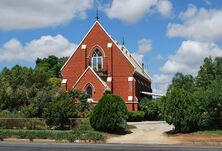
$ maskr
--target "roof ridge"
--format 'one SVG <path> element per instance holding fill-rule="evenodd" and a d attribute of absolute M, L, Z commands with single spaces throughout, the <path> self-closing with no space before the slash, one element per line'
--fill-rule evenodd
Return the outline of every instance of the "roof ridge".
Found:
<path fill-rule="evenodd" d="M 107 86 L 106 82 L 101 79 L 95 72 L 91 67 L 92 66 L 88 66 L 81 75 L 76 82 L 72 87 L 73 89 L 81 79 L 89 69 L 93 72 L 93 73 L 99 80 L 104 86 L 106 88 L 110 89 L 108 85 Z"/>

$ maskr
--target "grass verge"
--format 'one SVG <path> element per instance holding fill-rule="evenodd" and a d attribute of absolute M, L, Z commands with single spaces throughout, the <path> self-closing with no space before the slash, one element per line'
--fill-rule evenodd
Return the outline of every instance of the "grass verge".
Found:
<path fill-rule="evenodd" d="M 198 131 L 194 133 L 199 134 L 206 134 L 211 135 L 209 134 L 218 135 L 222 135 L 222 130 L 207 130 L 203 131 Z"/>

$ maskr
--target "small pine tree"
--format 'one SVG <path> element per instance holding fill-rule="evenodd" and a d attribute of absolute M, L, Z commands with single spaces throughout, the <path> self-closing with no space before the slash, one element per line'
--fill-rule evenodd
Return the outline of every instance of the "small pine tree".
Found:
<path fill-rule="evenodd" d="M 115 132 L 123 130 L 126 128 L 127 110 L 127 108 L 123 100 L 118 96 L 110 94 L 107 94 L 101 98 L 99 102 L 94 108 L 90 117 L 90 123 L 93 128 L 100 131 L 113 132 Z"/>

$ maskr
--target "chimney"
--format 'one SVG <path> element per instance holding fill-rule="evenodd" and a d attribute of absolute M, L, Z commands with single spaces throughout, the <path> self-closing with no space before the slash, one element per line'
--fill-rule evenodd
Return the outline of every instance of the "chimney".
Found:
<path fill-rule="evenodd" d="M 142 71 L 144 74 L 144 63 L 142 63 Z"/>

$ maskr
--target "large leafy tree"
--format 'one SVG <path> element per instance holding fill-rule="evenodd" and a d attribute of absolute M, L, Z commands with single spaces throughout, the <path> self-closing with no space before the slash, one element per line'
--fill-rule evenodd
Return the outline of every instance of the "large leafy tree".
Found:
<path fill-rule="evenodd" d="M 166 119 L 168 123 L 172 124 L 176 127 L 177 131 L 189 131 L 193 129 L 193 125 L 197 125 L 197 129 L 221 129 L 222 127 L 222 82 L 222 57 L 217 57 L 213 59 L 209 57 L 204 59 L 204 62 L 195 78 L 189 75 L 184 75 L 180 73 L 176 74 L 172 81 L 172 85 L 168 89 L 167 95 L 161 99 L 161 115 Z M 187 113 L 186 118 L 183 114 Z M 200 116 L 197 119 L 195 115 Z"/>
<path fill-rule="evenodd" d="M 211 84 L 211 80 L 212 82 L 216 77 L 216 70 L 217 66 L 215 66 L 215 64 L 211 57 L 207 58 L 204 59 L 204 64 L 201 66 L 199 72 L 198 70 L 198 74 L 196 78 L 196 85 L 197 87 L 201 87 L 205 89 Z M 217 60 L 219 61 L 219 57 Z M 219 71 L 218 72 L 219 74 Z"/>
<path fill-rule="evenodd" d="M 168 91 L 169 91 L 173 88 L 183 88 L 185 90 L 189 91 L 193 91 L 194 85 L 194 79 L 192 75 L 185 75 L 181 73 L 176 73 L 172 80 L 172 84 L 169 86 Z"/>
<path fill-rule="evenodd" d="M 48 58 L 42 58 L 44 59 L 37 58 L 36 63 L 36 68 L 40 68 L 42 69 L 50 75 L 50 77 L 61 77 L 60 72 L 60 70 L 62 66 L 66 61 L 68 58 L 69 57 L 65 57 L 59 58 L 55 56 L 51 55 L 51 56 L 46 57 Z"/>
<path fill-rule="evenodd" d="M 194 92 L 195 98 L 195 100 L 198 105 L 200 114 L 200 118 L 199 127 L 202 129 L 221 129 L 222 127 L 222 81 L 216 80 L 213 81 L 212 80 L 210 86 L 209 84 L 206 90 L 203 89 L 205 88 L 198 88 L 198 90 Z"/>
<path fill-rule="evenodd" d="M 0 110 L 18 111 L 25 107 L 27 110 L 28 106 L 31 110 L 31 106 L 36 107 L 37 104 L 42 104 L 36 102 L 40 102 L 41 94 L 45 94 L 42 92 L 48 90 L 50 96 L 50 89 L 54 89 L 54 87 L 58 87 L 62 79 L 58 78 L 60 75 L 59 71 L 67 59 L 67 57 L 58 58 L 54 56 L 49 56 L 49 57 L 41 59 L 38 58 L 36 61 L 36 68 L 23 67 L 18 65 L 16 65 L 10 69 L 5 67 L 0 73 Z M 40 115 L 39 113 L 32 115 Z"/>

